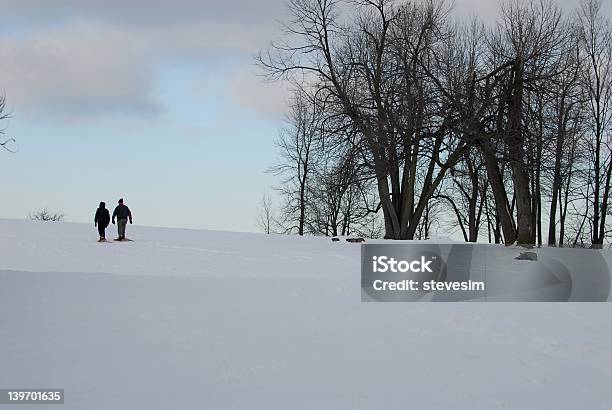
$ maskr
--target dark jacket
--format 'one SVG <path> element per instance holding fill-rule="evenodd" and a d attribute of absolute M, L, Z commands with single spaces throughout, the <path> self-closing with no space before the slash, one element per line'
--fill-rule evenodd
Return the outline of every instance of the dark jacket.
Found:
<path fill-rule="evenodd" d="M 127 206 L 123 204 L 119 204 L 115 209 L 113 213 L 113 221 L 116 217 L 119 220 L 130 219 L 131 221 L 132 217 L 131 212 Z"/>
<path fill-rule="evenodd" d="M 110 221 L 110 214 L 108 210 L 108 209 L 100 207 L 101 208 L 98 208 L 95 214 L 94 221 L 94 222 L 98 224 L 98 226 L 101 226 L 105 228 L 109 225 Z"/>

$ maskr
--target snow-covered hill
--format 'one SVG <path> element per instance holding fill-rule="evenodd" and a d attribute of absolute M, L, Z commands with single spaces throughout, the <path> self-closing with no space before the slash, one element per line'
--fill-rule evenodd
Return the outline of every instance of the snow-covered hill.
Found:
<path fill-rule="evenodd" d="M 66 400 L 61 409 L 429 409 L 610 409 L 612 405 L 612 304 L 430 303 L 360 303 L 360 246 L 323 239 L 127 226 L 131 243 L 97 243 L 94 225 L 0 220 L 0 388 L 65 388 Z"/>

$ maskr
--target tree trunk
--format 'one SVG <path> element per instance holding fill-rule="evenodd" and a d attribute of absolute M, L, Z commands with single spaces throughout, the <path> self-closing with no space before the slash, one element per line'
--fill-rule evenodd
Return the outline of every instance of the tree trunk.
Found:
<path fill-rule="evenodd" d="M 525 161 L 524 144 L 524 136 L 522 132 L 522 114 L 523 92 L 524 87 L 523 80 L 523 64 L 520 59 L 515 62 L 513 73 L 512 89 L 508 104 L 508 128 L 507 141 L 510 164 L 513 176 L 514 190 L 516 199 L 517 213 L 517 232 L 516 239 L 518 244 L 534 244 L 534 239 L 532 236 L 532 210 L 529 175 Z"/>
<path fill-rule="evenodd" d="M 485 140 L 480 146 L 492 192 L 493 192 L 496 212 L 499 223 L 503 232 L 504 240 L 507 245 L 513 244 L 516 240 L 516 226 L 511 211 L 499 166 L 497 159 L 489 142 Z"/>
<path fill-rule="evenodd" d="M 558 195 L 561 188 L 561 165 L 563 153 L 563 147 L 565 139 L 565 95 L 561 98 L 557 124 L 557 136 L 555 152 L 555 162 L 553 174 L 552 194 L 549 219 L 548 246 L 556 246 L 556 220 Z"/>

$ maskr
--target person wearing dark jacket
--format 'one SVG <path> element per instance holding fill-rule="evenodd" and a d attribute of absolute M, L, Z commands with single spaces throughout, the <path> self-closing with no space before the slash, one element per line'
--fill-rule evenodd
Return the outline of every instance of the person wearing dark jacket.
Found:
<path fill-rule="evenodd" d="M 95 226 L 97 226 L 100 237 L 99 241 L 105 241 L 105 228 L 109 225 L 110 221 L 110 215 L 108 209 L 105 208 L 105 202 L 100 202 L 99 207 L 96 211 L 94 221 Z"/>
<path fill-rule="evenodd" d="M 128 218 L 131 225 L 132 223 L 132 215 L 130 210 L 127 206 L 123 204 L 123 198 L 118 200 L 118 205 L 115 209 L 112 216 L 112 223 L 115 224 L 115 217 L 117 220 L 118 233 L 118 237 L 119 238 L 115 239 L 120 241 L 125 239 L 125 232 L 127 224 Z"/>

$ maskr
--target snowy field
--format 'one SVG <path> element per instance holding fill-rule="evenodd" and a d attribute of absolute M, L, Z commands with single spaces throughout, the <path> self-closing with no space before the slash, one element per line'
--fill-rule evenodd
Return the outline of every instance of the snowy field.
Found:
<path fill-rule="evenodd" d="M 0 220 L 0 388 L 65 388 L 65 405 L 42 407 L 81 410 L 226 409 L 602 409 L 612 409 L 612 304 L 593 304 L 499 303 L 360 303 L 360 246 L 321 239 L 127 226 L 132 243 L 97 243 L 94 225 Z M 22 405 L 17 409 L 42 408 Z M 107 237 L 116 235 L 110 226 Z"/>

